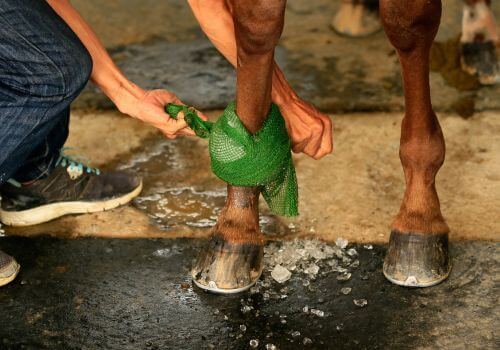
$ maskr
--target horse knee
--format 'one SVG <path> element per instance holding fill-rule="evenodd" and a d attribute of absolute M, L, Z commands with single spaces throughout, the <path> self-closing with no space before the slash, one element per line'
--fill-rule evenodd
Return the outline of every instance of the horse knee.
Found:
<path fill-rule="evenodd" d="M 418 45 L 423 44 L 430 46 L 438 30 L 441 16 L 441 0 L 380 0 L 380 11 L 381 19 L 388 37 L 394 47 L 400 51 L 410 51 Z"/>
<path fill-rule="evenodd" d="M 235 26 L 240 48 L 247 54 L 264 54 L 272 51 L 278 43 L 284 26 L 284 15 L 286 0 L 248 0 L 250 1 L 235 2 L 233 5 L 233 13 L 235 17 Z"/>

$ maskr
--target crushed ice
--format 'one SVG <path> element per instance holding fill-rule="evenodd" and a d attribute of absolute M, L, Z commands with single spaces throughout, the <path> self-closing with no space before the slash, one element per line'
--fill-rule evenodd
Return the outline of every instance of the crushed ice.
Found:
<path fill-rule="evenodd" d="M 260 296 L 264 302 L 280 301 L 287 298 L 298 286 L 305 288 L 309 293 L 320 289 L 316 284 L 316 279 L 332 274 L 341 283 L 340 294 L 345 296 L 353 294 L 353 288 L 349 286 L 354 272 L 360 266 L 359 253 L 355 248 L 349 247 L 349 243 L 346 239 L 339 237 L 334 245 L 325 243 L 318 240 L 300 240 L 273 242 L 268 243 L 264 248 L 264 270 L 262 276 L 250 290 L 248 296 L 240 300 L 241 305 L 240 312 L 248 317 L 259 317 L 263 315 L 259 308 L 255 306 L 253 296 Z M 312 319 L 334 317 L 331 313 L 323 311 L 319 305 L 326 301 L 320 297 L 314 305 L 304 305 L 294 312 L 300 312 Z M 277 346 L 272 343 L 273 333 L 266 334 L 266 340 L 248 338 L 250 348 L 258 348 L 263 347 L 269 350 L 278 350 Z M 292 330 L 287 331 L 291 337 L 303 345 L 310 345 L 315 343 L 312 337 L 308 337 L 299 330 Z M 249 334 L 254 330 L 248 329 L 246 325 L 237 323 L 237 331 L 231 334 L 238 339 L 242 338 L 244 333 Z M 355 307 L 362 308 L 368 305 L 368 299 L 349 298 Z M 274 315 L 282 325 L 287 325 L 287 317 L 285 313 L 276 311 Z M 339 323 L 335 326 L 336 332 L 342 332 L 344 327 L 343 323 Z M 374 248 L 370 245 L 364 245 L 363 248 L 369 250 Z M 288 284 L 290 280 L 300 283 Z M 229 319 L 224 314 L 224 320 Z M 363 280 L 363 271 L 360 276 Z"/>

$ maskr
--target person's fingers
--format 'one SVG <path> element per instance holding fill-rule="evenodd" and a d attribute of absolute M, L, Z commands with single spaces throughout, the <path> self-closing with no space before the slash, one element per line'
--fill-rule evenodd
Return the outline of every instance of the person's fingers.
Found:
<path fill-rule="evenodd" d="M 184 129 L 180 130 L 175 134 L 177 135 L 190 136 L 194 136 L 196 135 L 194 131 L 192 129 L 188 128 L 184 128 Z"/>
<path fill-rule="evenodd" d="M 180 130 L 189 127 L 184 118 L 184 114 L 179 113 L 178 119 L 171 119 L 167 120 L 167 122 L 166 129 L 167 129 L 173 134 L 177 133 Z"/>
<path fill-rule="evenodd" d="M 308 138 L 306 138 L 298 142 L 295 142 L 292 146 L 292 151 L 295 153 L 302 153 L 307 145 L 310 139 Z"/>
<path fill-rule="evenodd" d="M 195 111 L 199 117 L 203 120 L 208 120 L 208 117 L 203 114 L 202 112 L 197 109 L 195 109 Z M 183 105 L 187 105 L 180 100 L 176 97 L 175 96 L 175 101 L 174 99 L 173 103 Z M 184 114 L 181 110 L 179 113 L 177 118 L 180 119 L 180 118 L 184 119 Z"/>
<path fill-rule="evenodd" d="M 304 153 L 312 157 L 315 155 L 320 147 L 321 143 L 321 137 L 323 133 L 324 126 L 320 119 L 319 118 L 315 120 L 315 122 L 310 125 L 310 135 L 311 135 L 308 143 L 304 149 Z"/>
<path fill-rule="evenodd" d="M 323 132 L 321 138 L 321 142 L 319 148 L 314 156 L 315 159 L 319 159 L 329 154 L 333 151 L 332 125 L 331 120 L 325 118 L 321 118 L 322 121 L 324 125 Z"/>
<path fill-rule="evenodd" d="M 177 114 L 176 119 L 177 120 L 185 120 L 185 116 L 183 111 L 181 111 Z"/>
<path fill-rule="evenodd" d="M 172 140 L 176 138 L 176 136 L 168 133 L 166 132 L 162 132 L 166 138 Z"/>
<path fill-rule="evenodd" d="M 304 154 L 305 153 L 315 159 L 317 159 L 316 156 L 321 144 L 321 139 L 320 135 L 316 134 L 315 134 L 307 145 L 304 150 Z"/>
<path fill-rule="evenodd" d="M 196 109 L 196 111 L 198 115 L 201 119 L 205 121 L 208 120 L 208 117 L 202 113 L 202 112 Z"/>

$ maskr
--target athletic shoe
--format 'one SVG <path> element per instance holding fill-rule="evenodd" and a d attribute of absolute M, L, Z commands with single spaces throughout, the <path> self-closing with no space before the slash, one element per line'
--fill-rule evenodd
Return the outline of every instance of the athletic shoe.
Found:
<path fill-rule="evenodd" d="M 126 204 L 139 194 L 142 189 L 142 182 L 140 177 L 122 172 L 101 172 L 97 169 L 87 166 L 62 152 L 55 167 L 48 177 L 33 182 L 27 185 L 22 185 L 12 179 L 0 187 L 1 202 L 0 221 L 6 225 L 17 226 L 28 226 L 46 222 L 68 214 L 78 214 L 105 211 Z"/>

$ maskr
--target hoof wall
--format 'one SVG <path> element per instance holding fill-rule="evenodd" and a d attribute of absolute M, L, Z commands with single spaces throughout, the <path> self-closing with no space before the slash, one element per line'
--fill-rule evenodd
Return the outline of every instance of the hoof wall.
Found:
<path fill-rule="evenodd" d="M 446 279 L 450 273 L 451 267 L 449 259 L 448 242 L 448 234 L 431 234 L 403 233 L 396 231 L 392 231 L 390 239 L 389 248 L 384 263 L 383 271 L 386 278 L 391 282 L 400 286 L 413 287 L 429 287 L 438 284 Z"/>
<path fill-rule="evenodd" d="M 193 281 L 198 287 L 209 292 L 220 294 L 230 294 L 239 293 L 247 290 L 253 286 L 259 278 L 262 272 L 263 245 L 251 243 L 231 243 L 220 237 L 213 236 L 204 248 L 191 272 Z"/>
<path fill-rule="evenodd" d="M 493 42 L 490 41 L 484 42 L 462 43 L 460 48 L 461 62 L 462 69 L 472 75 L 477 75 L 479 80 L 482 85 L 492 85 L 500 83 L 500 70 L 498 65 L 495 46 Z"/>

